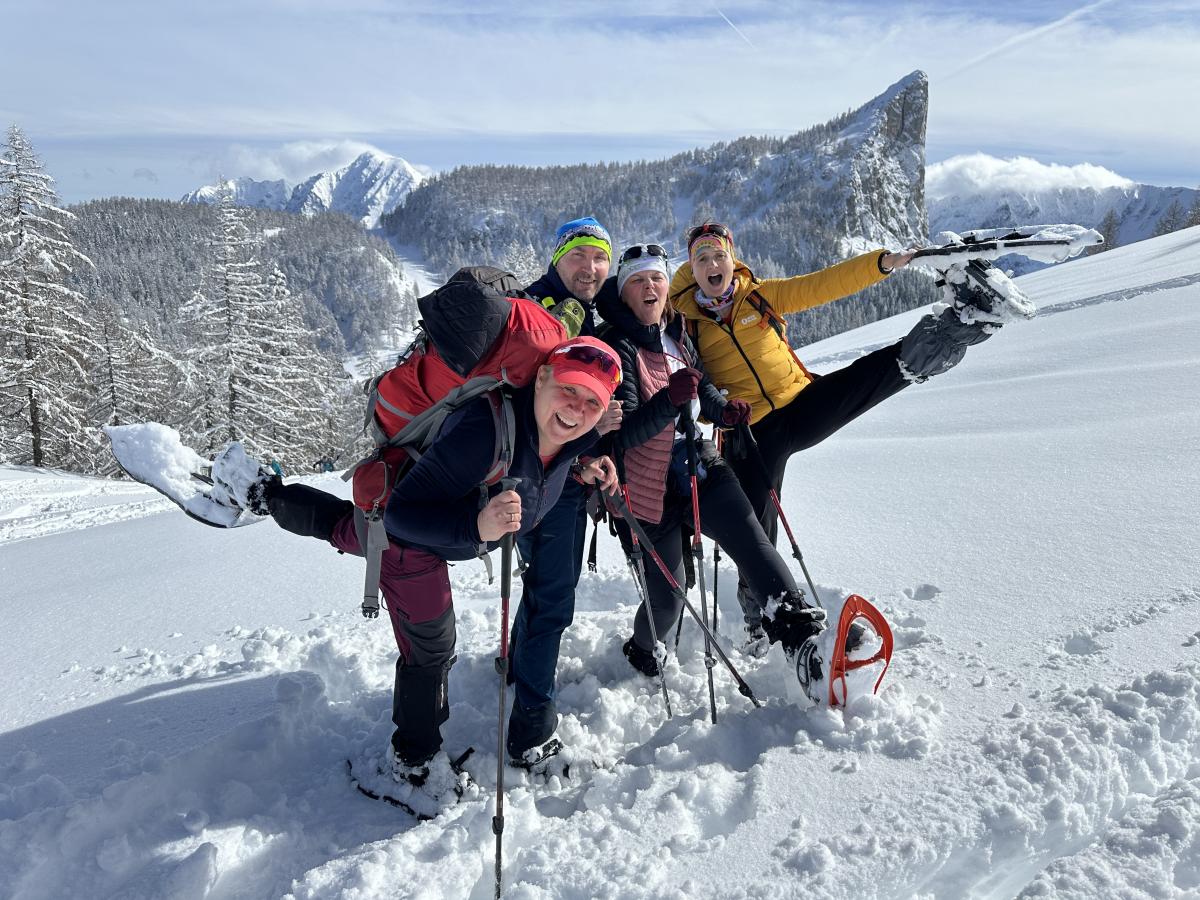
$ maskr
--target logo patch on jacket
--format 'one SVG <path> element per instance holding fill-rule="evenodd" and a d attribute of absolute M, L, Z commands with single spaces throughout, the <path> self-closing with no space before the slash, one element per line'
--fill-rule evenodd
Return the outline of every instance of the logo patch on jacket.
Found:
<path fill-rule="evenodd" d="M 749 315 L 744 317 L 740 320 L 740 324 L 745 325 L 752 324 L 759 321 L 760 315 L 753 313 Z"/>

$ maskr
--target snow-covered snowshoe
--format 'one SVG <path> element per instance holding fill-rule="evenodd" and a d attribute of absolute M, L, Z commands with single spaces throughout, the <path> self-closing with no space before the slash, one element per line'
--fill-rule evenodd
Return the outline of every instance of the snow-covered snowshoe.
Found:
<path fill-rule="evenodd" d="M 218 487 L 213 476 L 213 463 L 183 444 L 178 431 L 157 423 L 141 423 L 127 426 L 105 426 L 105 431 L 110 440 L 113 454 L 121 468 L 133 479 L 154 489 L 175 503 L 190 517 L 209 526 L 223 528 L 238 527 L 263 521 L 263 517 L 231 500 L 235 485 L 227 470 L 226 485 Z"/>
<path fill-rule="evenodd" d="M 1036 305 L 1005 273 L 985 260 L 974 259 L 952 266 L 942 272 L 935 284 L 941 288 L 946 303 L 953 308 L 960 322 L 967 325 L 978 323 L 993 329 L 1016 320 L 1033 318 L 1036 314 Z"/>
<path fill-rule="evenodd" d="M 845 705 L 848 700 L 847 672 L 882 662 L 882 669 L 873 686 L 873 692 L 877 692 L 890 664 L 893 648 L 893 635 L 885 618 L 876 607 L 860 595 L 850 595 L 843 606 L 836 630 L 807 639 L 799 648 L 791 649 L 785 646 L 785 656 L 795 668 L 797 678 L 805 694 L 815 703 L 832 707 Z M 874 654 L 865 658 L 851 659 L 850 654 L 866 643 L 867 629 L 858 624 L 857 619 L 864 619 L 878 635 L 881 644 Z"/>
<path fill-rule="evenodd" d="M 939 274 L 937 285 L 941 287 L 947 304 L 953 307 L 963 325 L 979 323 L 990 332 L 1008 322 L 1035 316 L 1036 306 L 1004 273 L 988 261 L 1009 255 L 1018 255 L 1046 263 L 1061 262 L 1103 242 L 1103 237 L 1096 231 L 1078 225 L 1055 225 L 1023 226 L 1006 229 L 975 230 L 963 233 L 943 232 L 933 238 L 937 245 L 921 249 L 915 253 L 911 265 L 936 269 Z"/>
<path fill-rule="evenodd" d="M 368 784 L 358 777 L 351 762 L 347 759 L 347 766 L 353 786 L 361 793 L 369 798 L 382 801 L 403 810 L 421 821 L 431 820 L 463 799 L 474 799 L 480 792 L 478 785 L 463 767 L 475 748 L 469 748 L 452 761 L 445 752 L 440 751 L 422 765 L 406 765 L 392 754 L 389 769 L 380 764 L 375 767 L 375 778 Z"/>
<path fill-rule="evenodd" d="M 980 229 L 962 233 L 942 232 L 933 237 L 934 245 L 917 251 L 910 265 L 930 267 L 942 270 L 974 260 L 994 260 L 1002 256 L 1013 254 L 1048 263 L 1060 262 L 1080 254 L 1086 249 L 1103 243 L 1103 236 L 1094 230 L 1075 225 L 1051 225 L 1021 226 L 1002 229 Z"/>
<path fill-rule="evenodd" d="M 560 739 L 553 737 L 542 744 L 528 749 L 518 757 L 510 757 L 510 765 L 537 775 L 559 774 L 567 778 L 570 764 L 569 755 Z"/>

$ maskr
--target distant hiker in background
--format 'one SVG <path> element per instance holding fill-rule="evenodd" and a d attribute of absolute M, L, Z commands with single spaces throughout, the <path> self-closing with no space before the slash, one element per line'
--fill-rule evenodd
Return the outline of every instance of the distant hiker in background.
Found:
<path fill-rule="evenodd" d="M 871 251 L 816 272 L 787 278 L 759 280 L 736 255 L 731 229 L 721 223 L 707 223 L 688 230 L 688 261 L 675 273 L 670 286 L 670 300 L 687 321 L 687 329 L 714 384 L 751 407 L 749 428 L 732 431 L 723 449 L 772 544 L 779 526 L 769 491 L 781 492 L 786 464 L 791 455 L 815 445 L 875 405 L 910 385 L 957 365 L 968 346 L 985 340 L 993 330 L 981 321 L 962 322 L 957 304 L 939 316 L 927 315 L 903 338 L 823 377 L 809 372 L 789 345 L 784 317 L 858 292 L 910 263 L 914 252 Z M 750 651 L 765 649 L 760 600 L 751 597 L 745 571 L 739 573 L 738 597 L 743 611 Z M 758 444 L 758 454 L 749 445 L 748 430 Z"/>
<path fill-rule="evenodd" d="M 279 461 L 274 456 L 268 456 L 268 464 L 275 475 L 279 477 L 283 477 L 284 473 L 283 469 Z"/>
<path fill-rule="evenodd" d="M 622 380 L 615 395 L 625 410 L 621 429 L 604 439 L 626 480 L 629 510 L 642 523 L 657 552 L 678 582 L 684 582 L 681 527 L 691 527 L 692 509 L 687 455 L 694 452 L 701 462 L 698 489 L 701 529 L 741 565 L 762 604 L 772 600 L 767 625 L 772 643 L 780 640 L 786 653 L 794 657 L 803 643 L 823 630 L 824 611 L 807 605 L 788 567 L 763 530 L 734 473 L 710 441 L 697 439 L 689 448 L 681 412 L 686 406 L 694 422 L 701 412 L 711 421 L 725 427 L 748 423 L 752 408 L 746 400 L 723 398 L 703 371 L 703 366 L 683 326 L 683 318 L 668 304 L 669 269 L 666 250 L 657 244 L 631 245 L 621 256 L 613 292 L 607 285 L 597 304 L 606 323 L 599 333 L 621 358 Z M 649 677 L 660 674 L 652 635 L 667 636 L 682 612 L 682 603 L 658 567 L 647 563 L 645 577 L 655 627 L 651 630 L 644 605 L 638 607 L 632 635 L 622 650 L 632 666 Z M 627 553 L 631 548 L 629 527 L 621 519 L 615 524 Z"/>
<path fill-rule="evenodd" d="M 461 795 L 465 782 L 442 749 L 441 723 L 449 716 L 448 673 L 455 660 L 455 620 L 446 560 L 476 559 L 482 546 L 491 551 L 507 533 L 515 533 L 520 541 L 538 529 L 566 486 L 578 480 L 610 491 L 616 484 L 615 466 L 605 456 L 580 465 L 576 459 L 600 439 L 595 427 L 607 408 L 620 377 L 620 364 L 612 350 L 594 338 L 576 338 L 556 346 L 530 386 L 511 392 L 516 427 L 507 475 L 520 479 L 515 490 L 501 491 L 498 482 L 486 487 L 487 503 L 481 507 L 481 487 L 496 464 L 497 420 L 489 397 L 478 397 L 447 418 L 432 445 L 397 484 L 388 501 L 384 521 L 389 541 L 383 555 L 379 582 L 400 652 L 393 703 L 395 777 L 428 794 L 432 810 Z M 227 445 L 212 463 L 213 498 L 234 508 L 270 516 L 287 531 L 324 540 L 343 552 L 363 556 L 351 502 L 304 484 L 290 484 L 246 456 L 240 442 Z"/>
<path fill-rule="evenodd" d="M 527 567 L 523 576 L 523 591 L 512 626 L 511 675 L 516 695 L 509 724 L 508 751 L 515 759 L 547 743 L 557 729 L 558 717 L 555 701 L 555 679 L 562 634 L 573 620 L 576 588 L 581 573 L 587 520 L 585 487 L 576 482 L 567 482 L 558 501 L 537 526 L 518 538 L 518 547 Z M 610 235 L 595 218 L 585 217 L 564 223 L 557 230 L 548 272 L 524 289 L 563 322 L 571 335 L 595 335 L 594 300 L 609 273 L 612 251 Z M 597 426 L 601 435 L 618 427 L 621 420 L 621 405 L 613 401 Z"/>

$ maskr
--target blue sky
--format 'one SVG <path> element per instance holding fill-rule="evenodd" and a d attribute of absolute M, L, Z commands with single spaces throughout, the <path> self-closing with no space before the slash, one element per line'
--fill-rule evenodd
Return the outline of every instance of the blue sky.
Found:
<path fill-rule="evenodd" d="M 916 68 L 930 75 L 929 162 L 972 151 L 1068 164 L 1091 162 L 1143 182 L 1194 186 L 1200 182 L 1200 118 L 1192 113 L 1200 72 L 1200 8 L 1195 2 L 1006 2 L 991 9 L 967 2 L 627 2 L 392 2 L 388 0 L 214 0 L 201 4 L 155 0 L 42 0 L 6 10 L 5 31 L 22 37 L 0 53 L 0 123 L 22 126 L 69 202 L 114 194 L 175 197 L 223 174 L 297 179 L 372 146 L 435 169 L 480 162 L 544 163 L 649 158 L 745 134 L 788 134 L 861 104 Z"/>

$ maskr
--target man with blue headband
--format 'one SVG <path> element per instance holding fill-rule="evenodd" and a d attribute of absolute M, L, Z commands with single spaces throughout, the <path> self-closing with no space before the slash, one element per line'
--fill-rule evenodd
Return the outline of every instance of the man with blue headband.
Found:
<path fill-rule="evenodd" d="M 519 550 L 528 567 L 523 575 L 523 591 L 512 629 L 511 671 L 516 695 L 508 727 L 507 750 L 515 764 L 533 768 L 554 755 L 563 747 L 553 735 L 559 721 L 555 701 L 555 677 L 562 632 L 572 623 L 576 586 L 581 572 L 587 519 L 585 491 L 582 485 L 569 480 L 557 504 L 546 514 L 537 528 L 518 539 Z M 608 231 L 594 218 L 589 216 L 563 223 L 557 230 L 550 263 L 545 274 L 526 288 L 526 292 L 552 311 L 566 326 L 570 336 L 595 336 L 594 300 L 609 274 L 612 260 L 612 243 Z M 598 426 L 601 433 L 620 427 L 620 405 L 614 402 Z"/>

